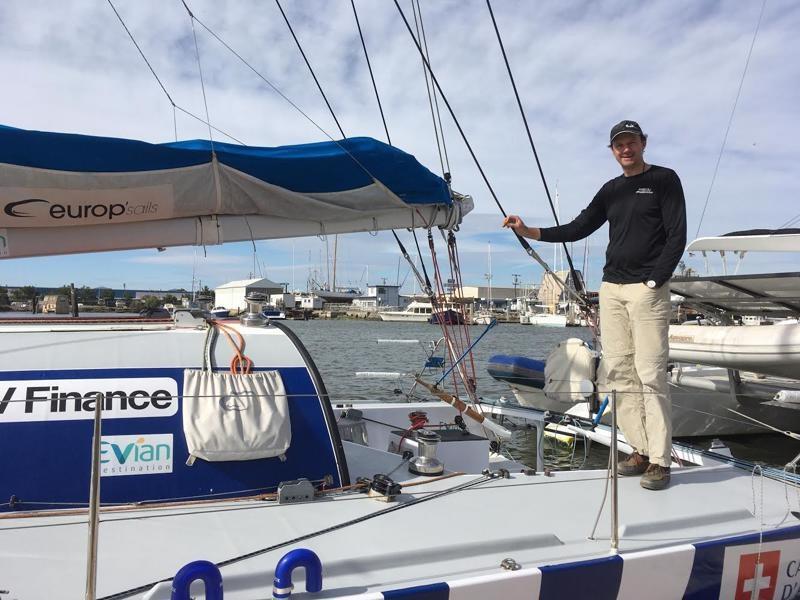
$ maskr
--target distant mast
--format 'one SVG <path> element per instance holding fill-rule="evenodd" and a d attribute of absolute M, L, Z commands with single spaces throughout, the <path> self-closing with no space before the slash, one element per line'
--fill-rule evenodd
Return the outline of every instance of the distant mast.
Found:
<path fill-rule="evenodd" d="M 488 286 L 488 299 L 487 303 L 490 310 L 493 304 L 492 295 L 492 274 L 491 251 L 491 241 L 487 242 L 488 250 L 488 271 L 486 275 L 487 282 Z"/>

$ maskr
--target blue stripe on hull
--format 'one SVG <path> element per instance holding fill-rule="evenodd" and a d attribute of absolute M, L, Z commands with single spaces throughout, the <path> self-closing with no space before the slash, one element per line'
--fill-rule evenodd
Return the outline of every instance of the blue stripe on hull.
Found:
<path fill-rule="evenodd" d="M 540 596 L 540 600 L 562 600 L 566 598 L 574 599 L 613 600 L 617 598 L 622 576 L 623 560 L 620 556 L 610 556 L 605 558 L 541 567 L 542 577 Z"/>
<path fill-rule="evenodd" d="M 431 584 L 382 592 L 385 599 L 402 599 L 425 600 L 448 600 L 449 596 L 449 587 L 446 582 Z"/>

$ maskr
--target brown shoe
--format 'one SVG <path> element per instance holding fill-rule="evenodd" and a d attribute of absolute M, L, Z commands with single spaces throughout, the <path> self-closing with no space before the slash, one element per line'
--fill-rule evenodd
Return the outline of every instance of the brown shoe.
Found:
<path fill-rule="evenodd" d="M 669 485 L 670 479 L 670 468 L 661 466 L 656 464 L 651 464 L 646 471 L 640 480 L 640 484 L 643 488 L 651 490 L 660 490 L 664 489 Z"/>
<path fill-rule="evenodd" d="M 637 452 L 633 452 L 627 459 L 618 464 L 618 474 L 624 476 L 629 476 L 640 475 L 644 473 L 650 465 L 648 457 L 642 455 Z"/>

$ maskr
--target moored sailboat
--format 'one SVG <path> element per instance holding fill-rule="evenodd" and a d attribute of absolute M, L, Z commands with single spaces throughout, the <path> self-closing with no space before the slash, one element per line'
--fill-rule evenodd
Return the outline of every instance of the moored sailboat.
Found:
<path fill-rule="evenodd" d="M 564 598 L 719 595 L 728 598 L 747 584 L 785 589 L 796 584 L 790 570 L 800 534 L 793 521 L 795 476 L 762 471 L 758 504 L 754 500 L 752 466 L 706 455 L 690 455 L 698 468 L 674 468 L 674 487 L 653 496 L 632 479 L 617 481 L 611 468 L 611 517 L 593 528 L 595 510 L 586 510 L 586 500 L 604 501 L 609 471 L 553 472 L 517 462 L 503 452 L 502 441 L 511 432 L 484 416 L 492 407 L 468 406 L 478 417 L 473 420 L 454 394 L 431 384 L 435 397 L 452 402 L 382 403 L 352 407 L 346 400 L 333 406 L 309 351 L 284 327 L 265 324 L 255 311 L 227 329 L 185 316 L 149 329 L 142 324 L 44 323 L 0 330 L 4 353 L 16 359 L 3 372 L 1 454 L 13 477 L 2 477 L 3 516 L 0 520 L 3 590 L 18 598 L 90 597 L 159 599 L 221 596 L 244 599 L 301 595 L 299 582 L 292 583 L 293 568 L 304 566 L 307 591 L 332 598 Z M 335 144 L 317 148 L 321 155 L 342 159 L 334 164 L 314 163 L 301 147 L 274 149 L 280 158 L 293 155 L 303 160 L 295 172 L 285 162 L 266 180 L 253 181 L 202 143 L 196 168 L 205 178 L 191 181 L 211 203 L 207 214 L 175 214 L 175 223 L 90 223 L 90 229 L 42 226 L 31 232 L 9 225 L 9 256 L 109 249 L 181 244 L 421 226 L 455 228 L 470 201 L 451 197 L 443 180 L 429 176 L 406 156 L 390 153 L 409 169 L 398 179 L 432 191 L 415 201 L 373 169 L 366 177 Z M 143 197 L 173 176 L 191 176 L 174 164 L 150 164 L 141 186 L 105 171 L 60 172 L 47 189 L 80 189 L 85 197 L 101 182 L 116 180 Z M 27 181 L 2 179 L 5 173 L 54 176 L 64 165 L 8 163 L 5 155 L 0 173 L 0 193 L 26 193 L 7 202 L 33 200 Z M 93 447 L 100 476 L 100 503 L 89 502 L 90 460 Z M 355 187 L 319 186 L 311 193 L 303 184 L 336 173 Z M 120 188 L 99 192 L 93 206 L 110 206 Z M 300 216 L 293 203 L 333 202 Z M 261 162 L 242 147 L 240 166 Z M 285 214 L 269 214 L 270 205 L 284 201 Z M 302 173 L 302 182 L 286 182 L 286 172 Z M 107 403 L 109 412 L 94 429 L 89 414 L 103 416 Z M 97 568 L 97 581 L 83 575 L 86 565 Z M 87 544 L 87 527 L 99 538 L 99 546 Z M 490 518 L 476 518 L 475 506 L 483 506 Z M 188 412 L 199 404 L 212 416 Z M 114 174 L 131 165 L 118 163 Z"/>

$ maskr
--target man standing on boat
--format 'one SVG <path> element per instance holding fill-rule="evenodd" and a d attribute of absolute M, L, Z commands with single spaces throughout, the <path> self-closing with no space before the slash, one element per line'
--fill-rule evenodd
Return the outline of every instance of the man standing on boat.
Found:
<path fill-rule="evenodd" d="M 668 329 L 671 310 L 667 283 L 678 263 L 686 243 L 685 200 L 680 180 L 674 170 L 646 163 L 643 156 L 648 139 L 637 122 L 625 119 L 611 129 L 609 147 L 624 173 L 602 186 L 586 209 L 569 224 L 548 228 L 527 227 L 519 216 L 511 215 L 502 223 L 522 237 L 549 242 L 573 242 L 587 237 L 609 221 L 609 241 L 600 293 L 600 321 L 603 352 L 601 366 L 608 389 L 618 390 L 617 416 L 622 430 L 635 452 L 618 466 L 620 475 L 642 475 L 641 484 L 645 489 L 660 490 L 669 485 L 671 457 L 671 407 L 667 377 Z"/>

